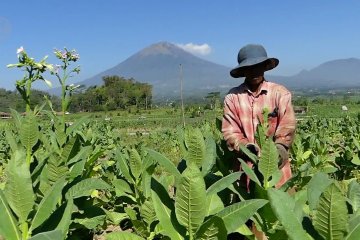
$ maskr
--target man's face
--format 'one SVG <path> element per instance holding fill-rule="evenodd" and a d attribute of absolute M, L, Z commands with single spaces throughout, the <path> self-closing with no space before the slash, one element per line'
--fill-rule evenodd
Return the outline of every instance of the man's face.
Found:
<path fill-rule="evenodd" d="M 244 76 L 246 77 L 246 81 L 251 84 L 260 84 L 263 80 L 263 79 L 265 68 L 264 64 L 258 64 L 253 66 L 245 68 L 244 71 Z"/>

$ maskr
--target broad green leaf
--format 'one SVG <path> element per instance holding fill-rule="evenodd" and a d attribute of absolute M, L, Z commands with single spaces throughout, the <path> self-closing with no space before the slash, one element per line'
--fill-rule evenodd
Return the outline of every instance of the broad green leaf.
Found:
<path fill-rule="evenodd" d="M 160 233 L 171 238 L 169 239 L 181 240 L 185 238 L 178 232 L 179 227 L 174 214 L 174 205 L 167 192 L 161 184 L 154 179 L 153 178 L 152 185 L 152 189 L 151 194 L 155 212 L 160 225 L 162 226 L 163 232 Z"/>
<path fill-rule="evenodd" d="M 308 240 L 312 239 L 306 232 L 303 228 L 301 223 L 293 211 L 295 207 L 295 201 L 285 192 L 275 189 L 271 188 L 267 190 L 267 191 L 271 207 L 280 222 L 283 226 L 289 238 L 293 240 Z"/>
<path fill-rule="evenodd" d="M 129 217 L 128 216 L 126 213 L 125 213 L 110 211 L 109 211 L 105 209 L 104 210 L 106 214 L 106 215 L 111 222 L 116 225 L 120 224 L 121 221 Z"/>
<path fill-rule="evenodd" d="M 225 189 L 237 180 L 240 179 L 241 173 L 242 172 L 234 172 L 236 173 L 232 173 L 222 178 L 210 186 L 206 191 L 208 196 L 221 191 Z"/>
<path fill-rule="evenodd" d="M 130 174 L 128 164 L 126 159 L 123 153 L 122 154 L 119 150 L 115 152 L 116 162 L 116 164 L 121 173 L 125 178 L 128 182 L 134 182 L 134 181 Z"/>
<path fill-rule="evenodd" d="M 133 191 L 130 186 L 128 182 L 122 179 L 114 179 L 112 183 L 115 189 L 115 193 L 117 197 L 120 197 L 129 194 L 133 194 Z"/>
<path fill-rule="evenodd" d="M 76 155 L 80 150 L 81 144 L 78 136 L 74 137 L 70 137 L 69 142 L 68 140 L 62 149 L 61 155 L 62 161 L 66 163 L 71 159 L 76 156 Z"/>
<path fill-rule="evenodd" d="M 21 236 L 17 225 L 18 224 L 9 207 L 5 197 L 2 191 L 0 189 L 0 223 L 1 221 L 0 228 L 0 238 L 2 237 L 5 239 L 9 239 L 20 240 Z"/>
<path fill-rule="evenodd" d="M 55 209 L 56 207 L 57 202 L 61 199 L 61 192 L 63 188 L 65 183 L 65 178 L 61 179 L 57 182 L 46 192 L 37 209 L 37 211 L 33 219 L 31 224 L 30 231 L 31 231 L 41 225 L 51 214 Z"/>
<path fill-rule="evenodd" d="M 104 224 L 106 217 L 105 213 L 104 215 L 99 215 L 91 217 L 79 218 L 74 219 L 73 223 L 77 223 L 83 226 L 88 229 L 94 229 L 99 226 Z"/>
<path fill-rule="evenodd" d="M 71 218 L 74 206 L 73 198 L 72 200 L 71 198 L 67 200 L 66 208 L 65 209 L 62 217 L 60 221 L 55 230 L 60 230 L 62 234 L 62 239 L 65 239 L 67 235 L 68 230 L 71 223 Z"/>
<path fill-rule="evenodd" d="M 100 189 L 109 189 L 112 187 L 111 186 L 101 179 L 95 178 L 89 178 L 83 180 L 79 182 L 73 186 L 67 191 L 66 196 L 67 199 L 72 198 L 78 198 L 84 196 L 89 196 L 93 190 Z"/>
<path fill-rule="evenodd" d="M 90 155 L 92 152 L 92 146 L 83 146 L 85 147 L 81 147 L 80 151 L 67 162 L 68 167 L 69 166 L 74 163 L 76 163 L 84 159 L 87 159 Z"/>
<path fill-rule="evenodd" d="M 358 221 L 356 225 L 351 229 L 350 230 L 345 239 L 346 240 L 358 240 L 360 235 L 360 221 Z"/>
<path fill-rule="evenodd" d="M 30 240 L 62 240 L 64 239 L 61 231 L 59 230 L 54 230 L 52 231 L 44 232 L 37 234 L 29 239 Z"/>
<path fill-rule="evenodd" d="M 69 135 L 74 132 L 78 130 L 80 130 L 80 129 L 83 125 L 89 121 L 89 117 L 88 116 L 84 116 L 84 117 L 79 118 L 81 119 L 76 119 L 76 121 L 70 126 L 66 128 L 66 134 Z"/>
<path fill-rule="evenodd" d="M 348 198 L 352 206 L 354 212 L 356 212 L 360 207 L 360 184 L 355 180 L 354 180 L 349 184 L 348 191 Z"/>
<path fill-rule="evenodd" d="M 216 214 L 219 212 L 224 209 L 224 204 L 221 199 L 217 194 L 210 194 L 212 195 L 207 195 L 206 202 L 206 216 L 208 216 Z"/>
<path fill-rule="evenodd" d="M 105 239 L 108 240 L 145 240 L 145 239 L 139 236 L 129 232 L 125 232 L 126 231 L 122 232 L 113 232 L 105 235 Z"/>
<path fill-rule="evenodd" d="M 139 178 L 142 172 L 142 161 L 140 156 L 136 149 L 133 148 L 129 150 L 129 162 L 130 170 L 135 179 L 135 181 Z"/>
<path fill-rule="evenodd" d="M 227 238 L 227 231 L 223 221 L 220 217 L 214 216 L 201 225 L 197 232 L 196 231 L 195 239 L 206 240 L 222 240 Z"/>
<path fill-rule="evenodd" d="M 186 161 L 190 163 L 194 163 L 199 167 L 201 167 L 202 163 L 203 162 L 206 155 L 206 150 L 205 141 L 200 129 L 199 128 L 195 128 L 189 127 L 191 128 L 186 128 L 184 138 L 185 136 L 185 143 L 187 151 L 185 158 Z"/>
<path fill-rule="evenodd" d="M 244 224 L 255 214 L 257 210 L 264 206 L 268 201 L 263 199 L 250 199 L 252 200 L 247 200 L 236 203 L 231 205 L 227 207 L 216 215 L 217 216 L 221 218 L 223 220 L 228 233 L 230 233 L 235 232 L 238 228 Z"/>
<path fill-rule="evenodd" d="M 264 142 L 264 146 L 262 146 L 261 155 L 258 166 L 260 171 L 263 176 L 264 180 L 264 186 L 266 190 L 269 186 L 269 180 L 272 175 L 278 170 L 278 152 L 275 144 L 272 140 L 268 139 Z"/>
<path fill-rule="evenodd" d="M 190 237 L 195 235 L 194 234 L 198 228 L 203 222 L 206 212 L 205 206 L 206 198 L 206 189 L 204 180 L 202 175 L 198 167 L 194 163 L 190 162 L 190 163 L 182 175 L 182 178 L 177 188 L 175 202 L 175 210 L 176 216 L 180 224 L 184 226 L 189 231 Z"/>
<path fill-rule="evenodd" d="M 19 223 L 22 223 L 26 221 L 30 212 L 32 211 L 35 202 L 35 197 L 32 186 L 32 182 L 30 172 L 25 160 L 25 153 L 18 151 L 16 151 L 6 167 L 6 171 L 7 181 L 5 187 L 4 193 L 8 202 L 8 203 L 11 208 L 19 218 Z"/>
<path fill-rule="evenodd" d="M 148 154 L 160 165 L 165 168 L 165 172 L 166 171 L 174 176 L 177 183 L 181 179 L 181 175 L 180 173 L 172 161 L 171 161 L 163 155 L 151 149 L 147 149 Z"/>
<path fill-rule="evenodd" d="M 333 181 L 334 180 L 330 180 L 327 174 L 321 172 L 317 172 L 312 178 L 309 182 L 308 185 L 308 198 L 309 206 L 311 210 L 314 210 L 318 204 L 320 196 L 324 191 Z"/>
<path fill-rule="evenodd" d="M 146 222 L 146 223 L 149 227 L 153 221 L 154 222 L 156 219 L 156 215 L 154 207 L 153 202 L 149 200 L 147 200 L 141 205 L 140 210 L 140 214 L 144 222 Z"/>
<path fill-rule="evenodd" d="M 257 185 L 262 186 L 258 178 L 253 170 L 248 166 L 246 162 L 239 158 L 238 159 L 241 163 L 241 167 L 242 169 L 249 178 L 257 184 Z"/>
<path fill-rule="evenodd" d="M 38 119 L 32 114 L 34 113 L 28 113 L 21 121 L 21 126 L 19 130 L 19 134 L 21 143 L 23 144 L 28 151 L 30 151 L 37 142 L 39 138 L 39 132 Z"/>
<path fill-rule="evenodd" d="M 206 148 L 204 159 L 202 162 L 202 166 L 201 171 L 203 176 L 204 176 L 210 172 L 216 161 L 216 144 L 215 140 L 211 137 L 210 136 L 205 139 L 205 150 Z"/>
<path fill-rule="evenodd" d="M 327 187 L 321 196 L 315 213 L 313 222 L 315 228 L 321 236 L 326 239 L 337 240 L 343 239 L 346 234 L 347 230 L 348 214 L 345 197 L 342 194 L 339 188 L 333 183 Z"/>
<path fill-rule="evenodd" d="M 47 173 L 47 177 L 50 184 L 54 184 L 56 182 L 60 179 L 68 175 L 69 174 L 69 170 L 64 161 L 59 161 L 61 157 L 56 154 L 53 154 L 49 157 L 46 169 Z"/>

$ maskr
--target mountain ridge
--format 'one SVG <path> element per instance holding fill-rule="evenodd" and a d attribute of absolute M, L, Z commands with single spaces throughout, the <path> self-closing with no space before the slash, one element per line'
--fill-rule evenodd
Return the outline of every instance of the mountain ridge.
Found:
<path fill-rule="evenodd" d="M 230 68 L 198 57 L 169 42 L 162 41 L 148 46 L 132 55 L 118 64 L 78 83 L 86 86 L 103 85 L 102 77 L 107 76 L 116 75 L 127 78 L 132 78 L 140 82 L 145 82 L 153 85 L 153 96 L 158 99 L 172 97 L 176 97 L 180 95 L 180 81 L 183 80 L 183 92 L 185 96 L 194 96 L 213 91 L 227 92 L 231 88 L 240 84 L 244 80 L 231 78 L 229 74 Z M 267 72 L 265 74 L 267 79 L 284 85 L 291 90 L 305 89 L 310 88 L 323 88 L 360 87 L 360 59 L 354 58 L 346 58 L 327 61 L 309 70 L 303 70 L 296 74 L 291 76 L 286 76 L 272 75 Z"/>

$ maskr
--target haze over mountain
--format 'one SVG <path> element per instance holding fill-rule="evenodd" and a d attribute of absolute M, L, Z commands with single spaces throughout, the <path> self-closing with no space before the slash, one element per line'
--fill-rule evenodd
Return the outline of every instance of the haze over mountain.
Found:
<path fill-rule="evenodd" d="M 240 84 L 242 80 L 232 79 L 229 74 L 230 68 L 199 58 L 168 42 L 161 42 L 149 46 L 138 52 L 119 64 L 79 83 L 88 86 L 86 87 L 103 84 L 102 77 L 107 76 L 116 75 L 128 78 L 134 78 L 136 81 L 145 82 L 153 85 L 153 94 L 156 99 L 168 97 L 178 98 L 180 95 L 180 79 L 183 79 L 183 92 L 185 96 L 198 95 L 204 95 L 209 92 L 214 91 L 227 92 L 230 88 Z M 271 81 L 277 82 L 283 84 L 291 90 L 308 89 L 330 89 L 360 87 L 360 59 L 352 58 L 347 59 L 340 59 L 326 62 L 308 71 L 304 70 L 297 74 L 292 76 L 277 76 L 266 73 L 267 78 Z M 55 88 L 53 93 L 58 92 Z M 180 63 L 182 67 L 182 72 L 180 69 Z"/>

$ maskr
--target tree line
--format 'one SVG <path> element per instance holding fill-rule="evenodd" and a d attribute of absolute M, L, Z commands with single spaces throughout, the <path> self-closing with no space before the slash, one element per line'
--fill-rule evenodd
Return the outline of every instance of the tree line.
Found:
<path fill-rule="evenodd" d="M 148 109 L 152 107 L 152 85 L 145 83 L 136 82 L 133 78 L 128 79 L 117 76 L 105 76 L 103 79 L 104 84 L 100 86 L 92 86 L 88 88 L 79 87 L 77 91 L 73 93 L 70 108 L 70 112 L 80 112 L 107 111 L 121 109 L 126 109 L 133 106 L 139 109 Z M 10 112 L 10 109 L 14 109 L 20 112 L 25 111 L 23 100 L 18 92 L 0 88 L 0 112 Z M 60 111 L 61 107 L 59 96 L 52 96 L 46 92 L 38 90 L 33 90 L 31 95 L 30 104 L 32 108 L 37 105 L 42 105 L 45 101 L 45 96 L 52 101 L 52 106 L 55 111 Z M 44 109 L 49 109 L 47 105 Z"/>
<path fill-rule="evenodd" d="M 104 84 L 100 86 L 92 86 L 84 90 L 79 91 L 72 96 L 72 102 L 70 107 L 71 111 L 93 112 L 94 111 L 107 111 L 119 109 L 126 109 L 127 107 L 134 106 L 138 108 L 147 109 L 151 108 L 152 104 L 152 85 L 136 81 L 132 78 L 127 79 L 119 76 L 105 76 L 103 79 Z"/>

